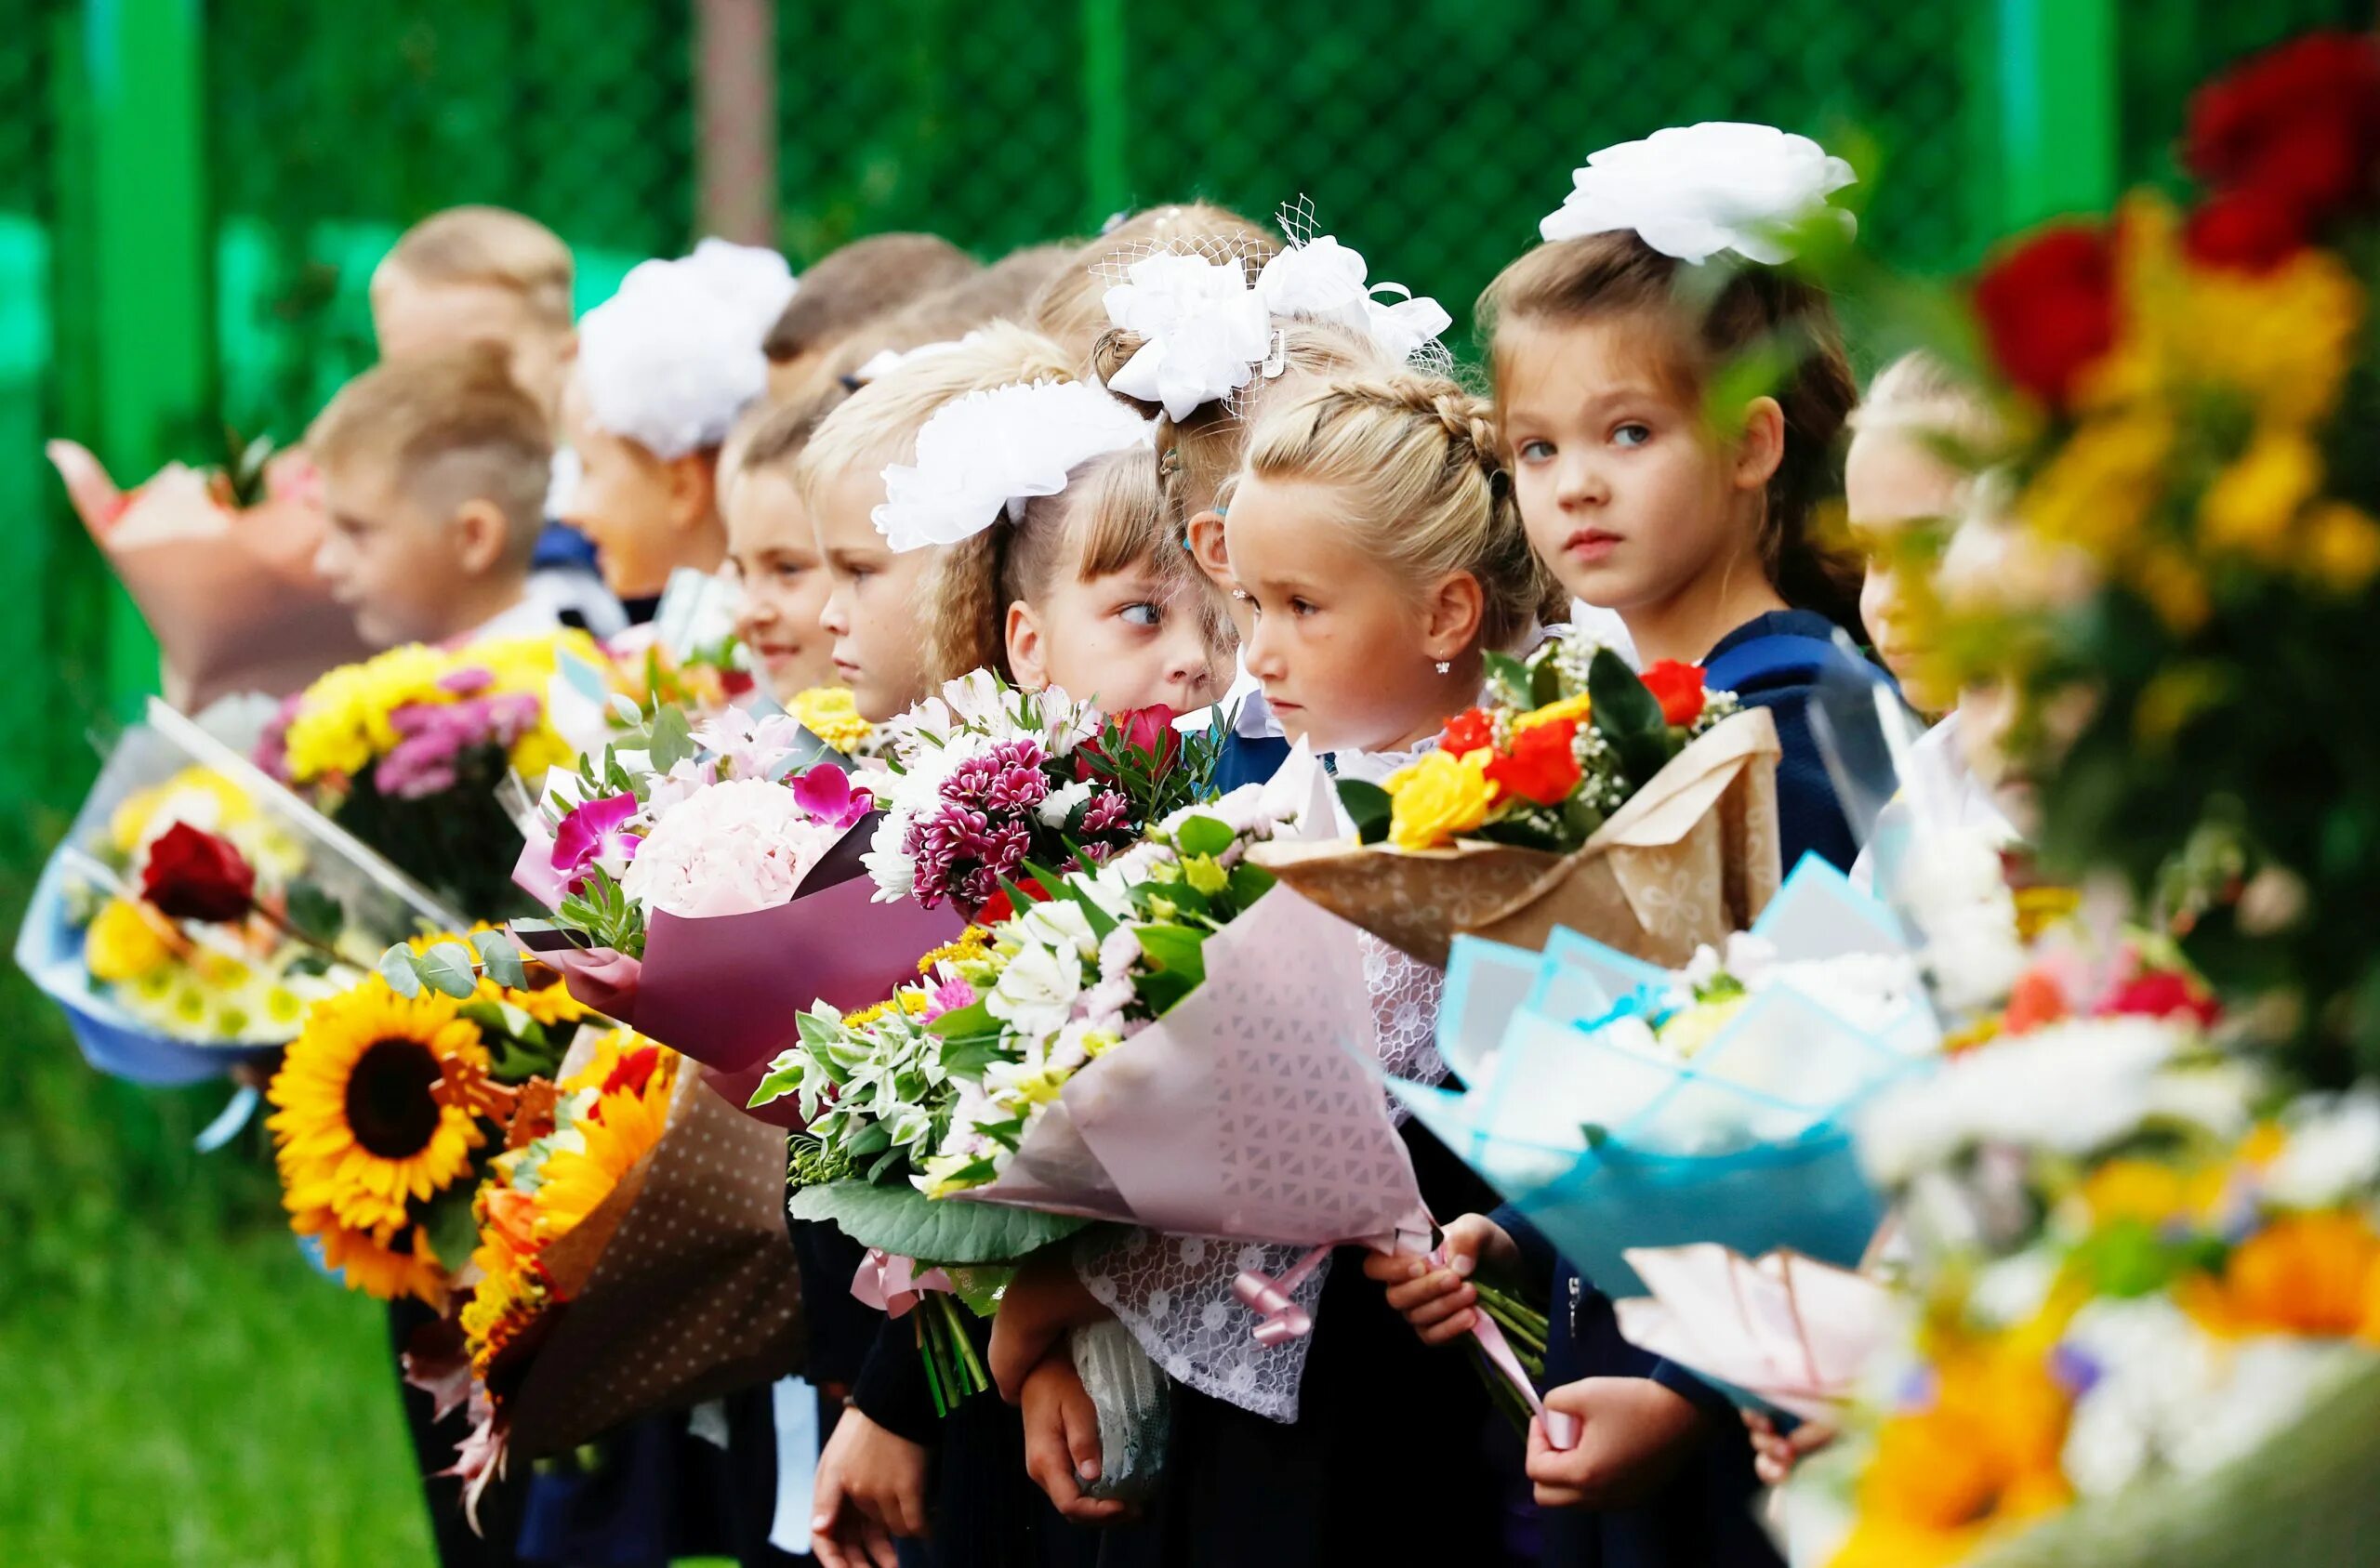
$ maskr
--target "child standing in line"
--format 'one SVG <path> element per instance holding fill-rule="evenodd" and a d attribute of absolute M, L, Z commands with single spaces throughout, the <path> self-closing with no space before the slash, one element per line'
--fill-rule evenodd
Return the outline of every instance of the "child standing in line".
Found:
<path fill-rule="evenodd" d="M 718 454 L 738 417 L 767 388 L 762 338 L 796 290 L 785 260 L 774 252 L 707 239 L 688 258 L 641 262 L 609 300 L 588 312 L 581 324 L 579 349 L 562 393 L 562 416 L 582 469 L 564 503 L 564 516 L 595 543 L 607 584 L 631 608 L 656 600 L 674 569 L 716 572 L 726 559 L 725 527 L 720 514 Z"/>
<path fill-rule="evenodd" d="M 512 378 L 536 402 L 550 431 L 559 434 L 560 394 L 577 344 L 573 323 L 574 260 L 568 247 L 552 231 L 523 215 L 493 206 L 467 205 L 440 211 L 407 230 L 375 270 L 369 287 L 375 336 L 384 362 L 399 362 L 484 346 L 500 353 Z M 591 545 L 569 526 L 553 519 L 549 508 L 531 561 L 530 592 L 569 623 L 606 638 L 626 625 L 618 606 L 602 586 Z"/>
<path fill-rule="evenodd" d="M 1777 779 L 1785 864 L 1811 850 L 1847 869 L 1857 848 L 1810 731 L 1806 707 L 1825 683 L 1865 687 L 1883 676 L 1839 649 L 1833 635 L 1857 613 L 1852 567 L 1816 537 L 1813 508 L 1831 486 L 1830 460 L 1856 391 L 1824 292 L 1782 271 L 1795 226 L 1839 220 L 1826 198 L 1853 178 L 1849 166 L 1809 141 L 1762 126 L 1711 124 L 1597 153 L 1541 231 L 1547 242 L 1505 269 L 1480 302 L 1492 334 L 1498 412 L 1530 540 L 1571 596 L 1620 614 L 1641 657 L 1702 664 L 1710 682 L 1773 713 L 1784 750 Z M 1366 1269 L 1429 1343 L 1468 1332 L 1476 1298 L 1467 1278 L 1482 1261 L 1524 1267 L 1554 1282 L 1547 1405 L 1580 1421 L 1577 1445 L 1557 1451 L 1534 1423 L 1526 1468 L 1546 1515 L 1545 1561 L 1613 1567 L 1775 1563 L 1775 1552 L 1751 1517 L 1752 1454 L 1726 1395 L 1620 1339 L 1610 1303 L 1508 1208 L 1461 1217 L 1446 1229 L 1443 1267 L 1410 1258 L 1370 1258 Z M 1782 348 L 1790 362 L 1764 394 L 1712 410 L 1705 395 L 1742 355 Z"/>

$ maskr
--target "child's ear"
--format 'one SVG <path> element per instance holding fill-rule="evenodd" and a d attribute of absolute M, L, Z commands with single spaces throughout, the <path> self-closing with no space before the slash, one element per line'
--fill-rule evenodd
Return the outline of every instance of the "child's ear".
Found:
<path fill-rule="evenodd" d="M 1230 581 L 1225 544 L 1224 521 L 1221 513 L 1210 508 L 1193 515 L 1187 525 L 1187 540 L 1193 559 L 1209 578 L 1219 587 L 1227 587 Z"/>
<path fill-rule="evenodd" d="M 459 563 L 470 576 L 483 575 L 495 568 L 508 552 L 509 526 L 501 508 L 484 498 L 467 501 L 458 507 L 449 524 Z"/>
<path fill-rule="evenodd" d="M 1434 661 L 1451 661 L 1464 652 L 1476 641 L 1484 616 L 1484 595 L 1477 578 L 1466 572 L 1452 573 L 1438 584 L 1426 600 L 1425 654 Z"/>
<path fill-rule="evenodd" d="M 670 523 L 681 533 L 700 527 L 716 510 L 718 499 L 714 453 L 699 451 L 681 455 L 664 464 L 664 475 L 669 497 Z"/>
<path fill-rule="evenodd" d="M 1037 615 L 1024 600 L 1012 601 L 1006 612 L 1004 637 L 1009 666 L 1016 688 L 1028 692 L 1045 690 L 1051 683 L 1047 675 L 1041 633 Z"/>
<path fill-rule="evenodd" d="M 1763 396 L 1752 400 L 1745 407 L 1741 441 L 1735 455 L 1733 481 L 1738 490 L 1752 491 L 1765 488 L 1780 466 L 1784 453 L 1785 428 L 1781 405 L 1772 397 Z"/>

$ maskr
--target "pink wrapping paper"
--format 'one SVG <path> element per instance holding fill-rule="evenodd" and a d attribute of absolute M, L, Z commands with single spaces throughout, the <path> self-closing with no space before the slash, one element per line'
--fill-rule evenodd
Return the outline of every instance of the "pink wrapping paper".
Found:
<path fill-rule="evenodd" d="M 288 454 L 274 459 L 267 472 L 267 498 L 258 506 L 234 511 L 213 499 L 203 473 L 171 465 L 129 496 L 121 494 L 96 457 L 74 441 L 56 441 L 47 449 L 79 516 L 155 635 L 164 659 L 166 700 L 183 712 L 196 712 L 221 696 L 254 691 L 279 697 L 301 690 L 331 667 L 364 659 L 373 652 L 357 637 L 350 613 L 334 600 L 311 564 L 327 525 L 305 462 Z"/>
<path fill-rule="evenodd" d="M 1282 888 L 1269 893 L 1206 945 L 1207 981 L 1165 1017 L 1080 1070 L 1030 1130 L 1002 1178 L 962 1197 L 1125 1221 L 1168 1232 L 1310 1245 L 1358 1241 L 1391 1248 L 1399 1233 L 1427 1232 L 1428 1223 L 1408 1156 L 1391 1117 L 1374 1059 L 1373 1027 L 1355 928 Z"/>
<path fill-rule="evenodd" d="M 1869 1358 L 1889 1337 L 1898 1313 L 1892 1294 L 1870 1278 L 1789 1252 L 1772 1252 L 1754 1261 L 1714 1243 L 1631 1250 L 1624 1256 L 1654 1296 L 1615 1302 L 1620 1331 L 1634 1345 L 1752 1395 L 1799 1418 L 1829 1424 L 1840 1418 L 1839 1403 L 1850 1394 Z"/>

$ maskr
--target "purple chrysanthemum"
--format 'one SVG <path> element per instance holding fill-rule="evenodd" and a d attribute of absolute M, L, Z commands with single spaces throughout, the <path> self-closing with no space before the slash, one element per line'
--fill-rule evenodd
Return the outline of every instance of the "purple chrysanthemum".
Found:
<path fill-rule="evenodd" d="M 1129 825 L 1130 808 L 1129 800 L 1120 793 L 1111 790 L 1103 790 L 1095 794 L 1085 809 L 1081 830 L 1087 835 L 1103 835 Z"/>

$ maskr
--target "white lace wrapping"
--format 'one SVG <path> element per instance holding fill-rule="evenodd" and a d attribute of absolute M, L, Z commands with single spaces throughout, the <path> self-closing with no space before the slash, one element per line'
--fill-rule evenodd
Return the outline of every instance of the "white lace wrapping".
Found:
<path fill-rule="evenodd" d="M 1293 1422 L 1310 1339 L 1303 1336 L 1267 1349 L 1252 1337 L 1257 1319 L 1232 1293 L 1236 1275 L 1249 1269 L 1279 1277 L 1310 1249 L 1297 1245 L 1252 1244 L 1137 1230 L 1078 1244 L 1074 1263 L 1088 1290 L 1125 1324 L 1153 1361 L 1175 1380 L 1258 1415 L 1281 1422 Z M 1387 1071 L 1401 1077 L 1435 1083 L 1446 1074 L 1435 1045 L 1435 1023 L 1444 972 L 1420 963 L 1367 934 L 1360 938 L 1380 1059 Z M 1327 1258 L 1290 1293 L 1300 1307 L 1313 1313 L 1332 1264 Z"/>

